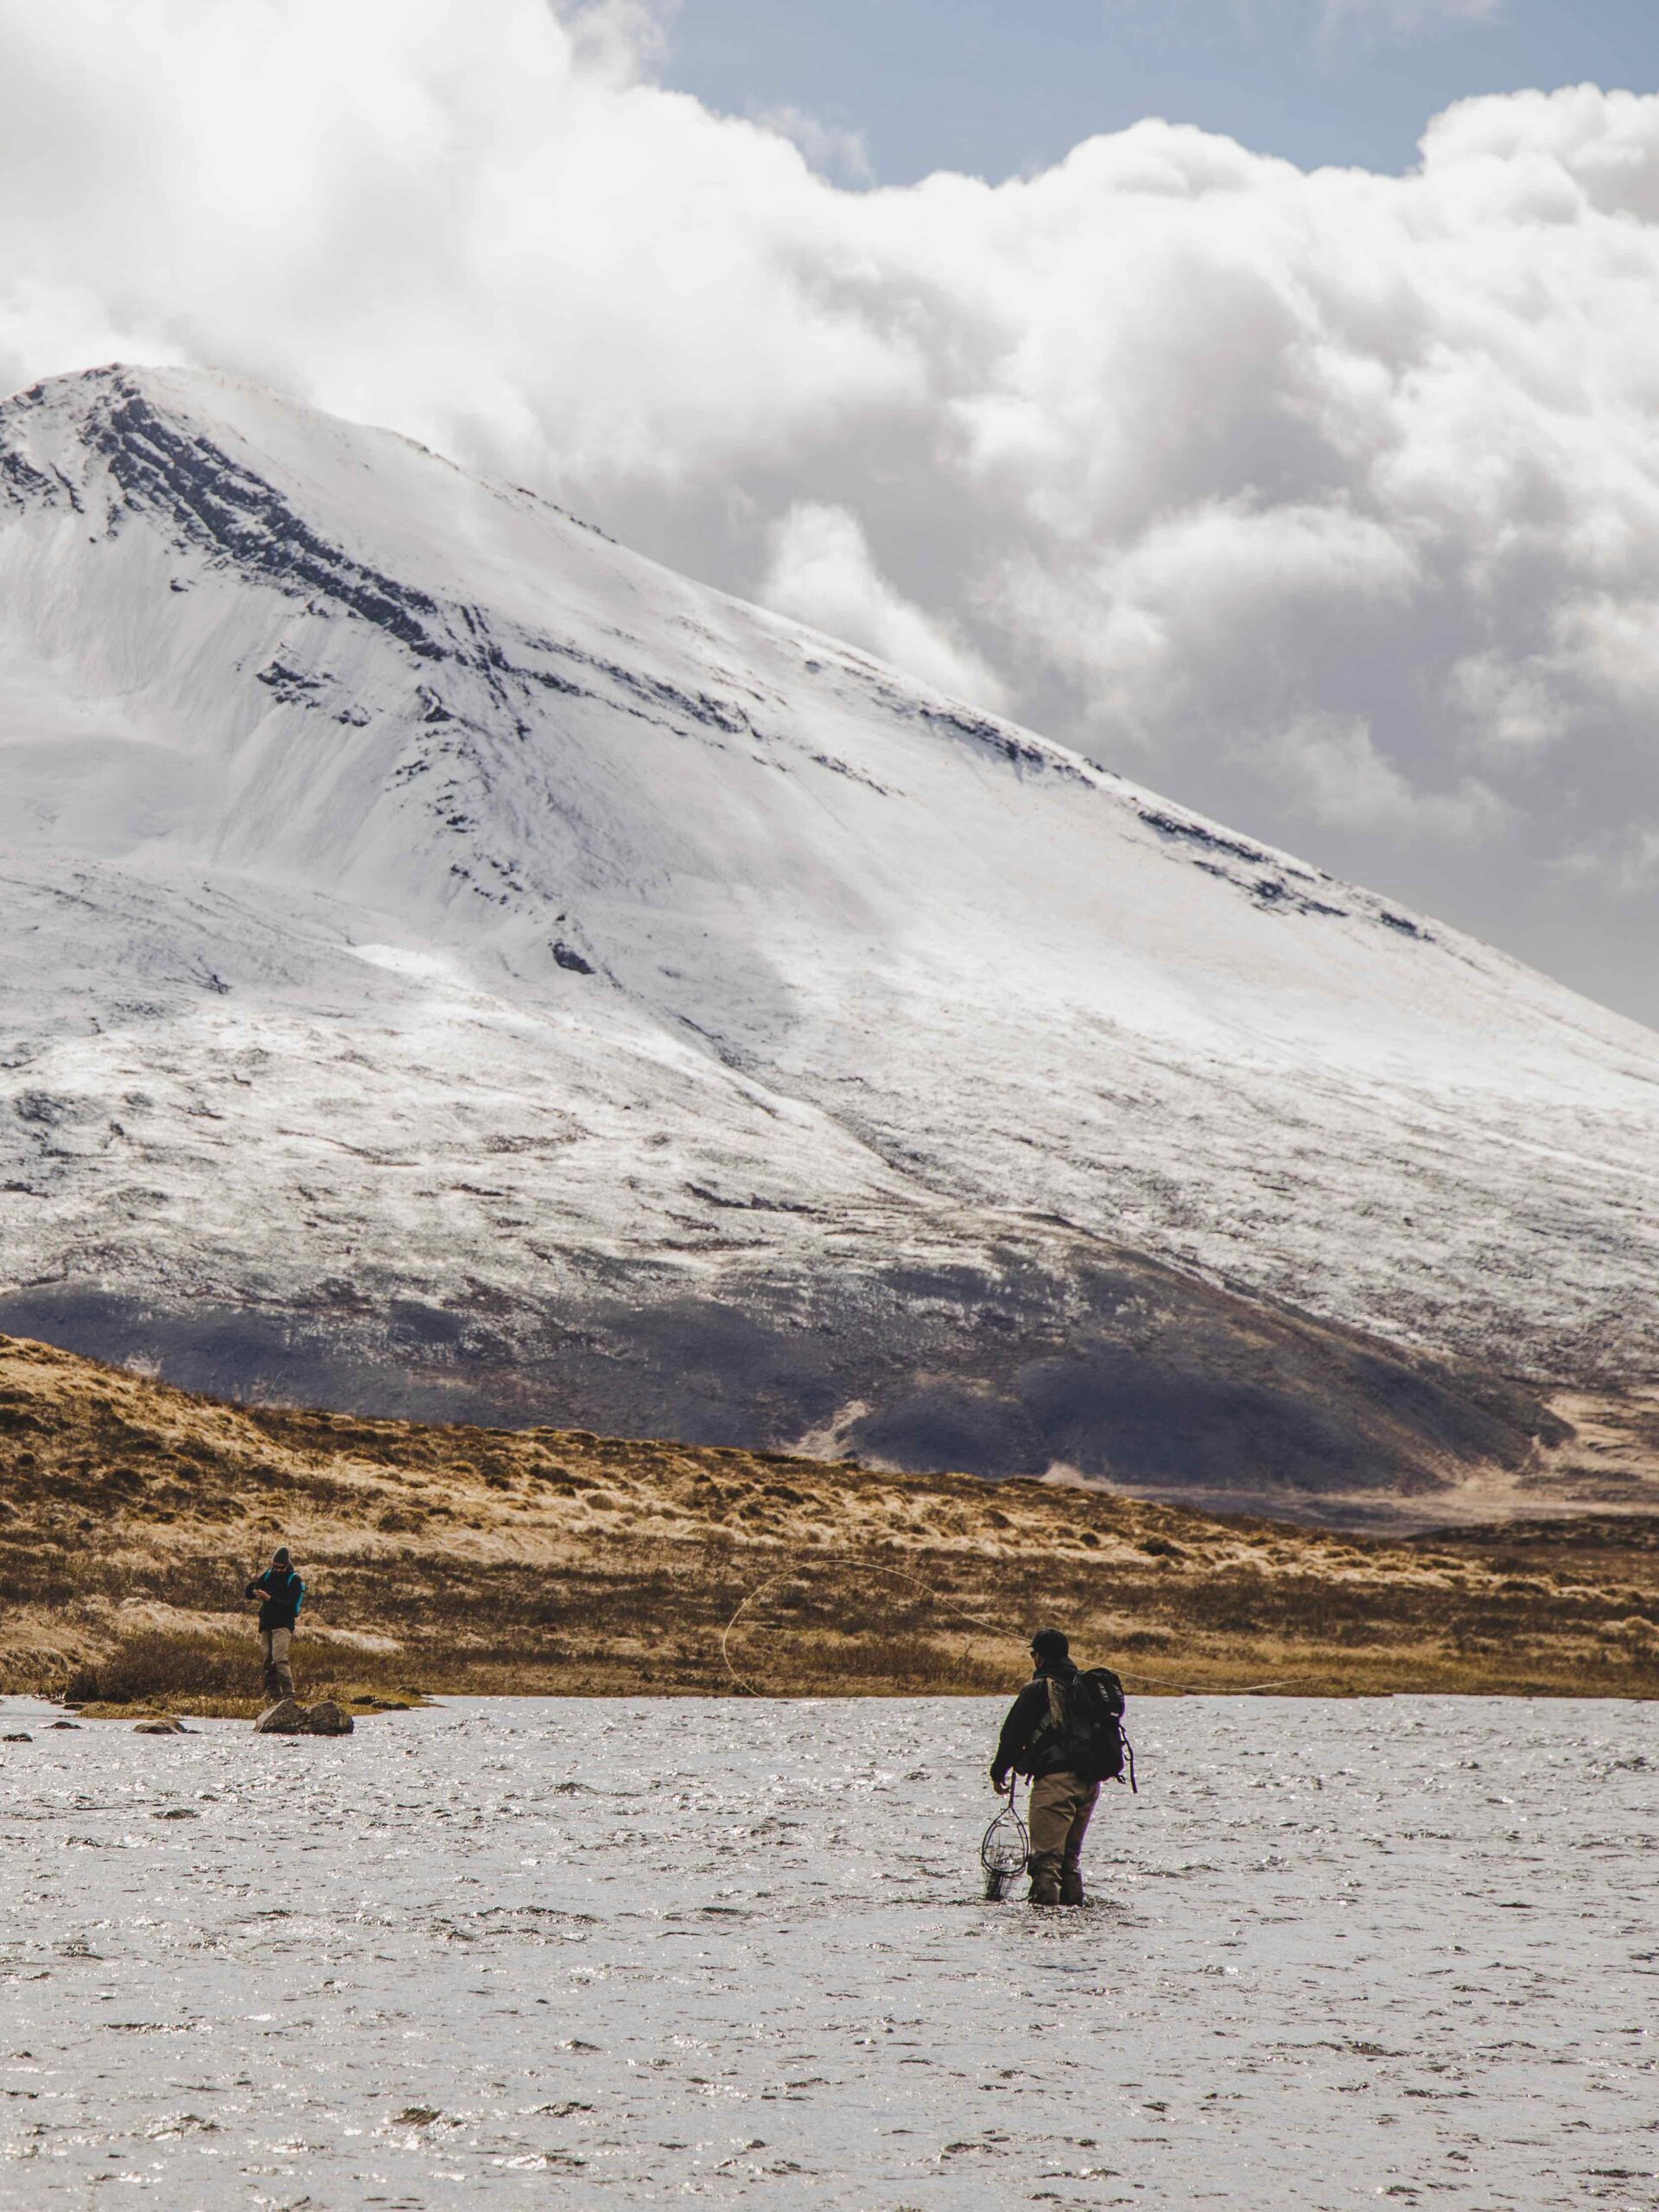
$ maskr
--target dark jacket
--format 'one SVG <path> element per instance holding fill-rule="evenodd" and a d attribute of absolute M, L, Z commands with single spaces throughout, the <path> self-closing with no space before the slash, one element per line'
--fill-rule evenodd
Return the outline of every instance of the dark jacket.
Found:
<path fill-rule="evenodd" d="M 273 1567 L 249 1583 L 244 1595 L 250 1599 L 257 1595 L 263 1599 L 257 1625 L 261 1632 L 279 1628 L 294 1629 L 303 1599 L 306 1586 L 292 1568 L 283 1569 Z"/>
<path fill-rule="evenodd" d="M 1067 1657 L 1039 1669 L 1016 1697 L 1003 1724 L 992 1771 L 1000 1776 L 1012 1770 L 1035 1778 L 1067 1769 L 1070 1755 L 1063 1732 L 1054 1725 L 1051 1710 L 1050 1679 L 1062 1693 L 1079 1672 L 1073 1662 Z"/>

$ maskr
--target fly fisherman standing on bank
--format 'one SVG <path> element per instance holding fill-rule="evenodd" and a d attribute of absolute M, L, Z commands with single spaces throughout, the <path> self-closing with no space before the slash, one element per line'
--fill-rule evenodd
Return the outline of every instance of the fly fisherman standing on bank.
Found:
<path fill-rule="evenodd" d="M 1027 1818 L 1031 1838 L 1029 1902 L 1044 1905 L 1082 1905 L 1084 1898 L 1080 1862 L 1084 1837 L 1099 1795 L 1100 1780 L 1078 1772 L 1067 1698 L 1079 1678 L 1065 1635 L 1056 1628 L 1036 1631 L 1030 1644 L 1034 1675 L 1015 1699 L 1004 1723 L 990 1773 L 995 1789 L 1005 1791 L 1011 1770 L 1033 1777 Z"/>
<path fill-rule="evenodd" d="M 274 1700 L 294 1697 L 295 1687 L 289 1656 L 292 1638 L 305 1592 L 305 1584 L 293 1569 L 288 1548 L 281 1547 L 275 1551 L 270 1567 L 264 1573 L 249 1581 L 244 1596 L 262 1600 L 258 1620 L 264 1651 L 264 1678 L 265 1694 Z"/>

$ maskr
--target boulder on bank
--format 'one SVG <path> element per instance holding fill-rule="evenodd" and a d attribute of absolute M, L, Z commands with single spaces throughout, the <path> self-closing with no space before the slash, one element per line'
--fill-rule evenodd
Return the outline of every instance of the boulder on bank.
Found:
<path fill-rule="evenodd" d="M 256 1733 L 297 1734 L 306 1732 L 306 1711 L 292 1696 L 283 1698 L 261 1713 L 255 1723 Z"/>
<path fill-rule="evenodd" d="M 292 1697 L 285 1698 L 263 1713 L 255 1723 L 256 1732 L 295 1735 L 310 1733 L 334 1737 L 354 1732 L 353 1717 L 334 1700 L 324 1700 L 308 1709 Z"/>

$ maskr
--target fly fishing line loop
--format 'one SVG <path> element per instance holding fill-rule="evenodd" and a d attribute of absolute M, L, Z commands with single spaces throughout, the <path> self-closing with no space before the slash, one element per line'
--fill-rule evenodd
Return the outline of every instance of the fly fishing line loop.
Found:
<path fill-rule="evenodd" d="M 858 1554 L 842 1551 L 813 1551 L 809 1559 L 855 1566 L 862 1575 L 880 1577 L 917 1590 L 961 1622 L 1001 1638 L 1017 1640 L 1018 1633 L 1005 1621 L 994 1621 L 969 1613 L 922 1578 L 903 1570 L 874 1563 Z M 782 1570 L 752 1587 L 741 1599 L 722 1628 L 720 1642 L 721 1660 L 734 1688 L 741 1694 L 756 1696 L 766 1694 L 739 1673 L 731 1658 L 730 1640 L 741 1618 L 770 1591 L 800 1578 L 804 1560 Z M 1134 1673 L 1122 1676 L 1127 1683 L 1143 1682 L 1181 1694 L 1203 1694 L 1216 1686 L 1185 1683 L 1158 1675 Z M 1303 1673 L 1249 1685 L 1228 1694 L 1249 1694 L 1281 1690 L 1294 1683 L 1317 1678 Z"/>
<path fill-rule="evenodd" d="M 1001 1637 L 1014 1635 L 1005 1622 L 992 1622 L 969 1613 L 923 1580 L 903 1570 L 879 1565 L 850 1553 L 814 1552 L 813 1560 L 833 1560 L 856 1566 L 861 1574 L 901 1583 L 920 1592 L 962 1622 Z M 741 1600 L 721 1630 L 720 1649 L 722 1663 L 734 1687 L 742 1694 L 757 1696 L 765 1694 L 739 1673 L 731 1658 L 730 1639 L 741 1619 L 766 1594 L 781 1585 L 800 1579 L 801 1566 L 798 1562 L 757 1584 Z"/>

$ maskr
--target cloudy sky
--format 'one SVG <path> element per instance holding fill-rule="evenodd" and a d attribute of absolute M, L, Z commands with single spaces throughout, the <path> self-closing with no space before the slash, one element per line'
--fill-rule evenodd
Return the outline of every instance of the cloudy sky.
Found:
<path fill-rule="evenodd" d="M 1649 0 L 684 0 L 675 13 L 631 0 L 556 11 L 535 0 L 0 0 L 0 384 L 121 358 L 228 366 L 537 486 L 674 565 L 828 627 L 1226 820 L 1470 928 L 1608 1001 L 1659 1021 L 1659 111 Z"/>

